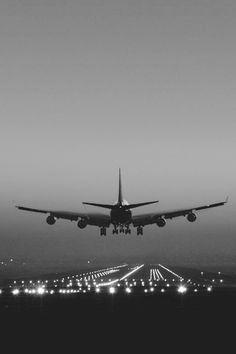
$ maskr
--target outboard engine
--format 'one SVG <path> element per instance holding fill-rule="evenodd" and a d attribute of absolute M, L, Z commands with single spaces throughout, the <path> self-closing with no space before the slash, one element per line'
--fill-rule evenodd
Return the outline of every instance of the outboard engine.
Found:
<path fill-rule="evenodd" d="M 187 219 L 189 222 L 193 222 L 196 221 L 197 217 L 196 214 L 195 214 L 192 212 L 187 215 Z"/>
<path fill-rule="evenodd" d="M 49 215 L 46 220 L 46 222 L 50 225 L 51 225 L 55 224 L 56 220 L 56 219 L 53 215 Z"/>
<path fill-rule="evenodd" d="M 158 227 L 164 227 L 166 225 L 166 221 L 163 217 L 159 217 L 161 218 L 158 218 L 156 223 Z"/>

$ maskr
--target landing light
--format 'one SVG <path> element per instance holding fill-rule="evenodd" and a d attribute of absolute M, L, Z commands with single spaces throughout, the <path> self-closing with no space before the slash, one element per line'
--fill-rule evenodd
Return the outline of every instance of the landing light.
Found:
<path fill-rule="evenodd" d="M 131 293 L 131 289 L 127 287 L 125 290 L 127 294 L 128 292 L 128 294 Z"/>
<path fill-rule="evenodd" d="M 12 292 L 13 295 L 18 295 L 20 291 L 18 290 L 20 289 L 14 289 Z"/>

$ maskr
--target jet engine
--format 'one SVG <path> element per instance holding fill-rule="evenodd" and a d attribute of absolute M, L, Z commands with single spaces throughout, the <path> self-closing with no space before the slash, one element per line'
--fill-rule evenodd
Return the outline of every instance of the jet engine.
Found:
<path fill-rule="evenodd" d="M 86 219 L 80 219 L 77 224 L 80 229 L 84 229 L 87 225 L 88 223 Z"/>
<path fill-rule="evenodd" d="M 163 217 L 159 217 L 161 218 L 158 218 L 156 223 L 158 227 L 164 227 L 166 225 L 166 221 Z"/>
<path fill-rule="evenodd" d="M 191 214 L 190 212 L 187 216 L 187 220 L 190 222 L 192 222 L 196 221 L 197 217 L 196 214 L 195 214 L 191 212 Z"/>
<path fill-rule="evenodd" d="M 54 216 L 53 215 L 49 215 L 46 220 L 46 222 L 50 225 L 51 225 L 55 224 L 56 220 Z"/>

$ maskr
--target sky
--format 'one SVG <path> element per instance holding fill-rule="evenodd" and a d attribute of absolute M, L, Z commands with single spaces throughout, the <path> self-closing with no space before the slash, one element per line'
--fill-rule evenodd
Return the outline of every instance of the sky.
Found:
<path fill-rule="evenodd" d="M 78 265 L 87 262 L 126 262 L 130 260 L 174 264 L 236 264 L 235 204 L 236 98 L 236 49 L 235 45 L 236 27 L 236 2 L 227 0 L 119 0 L 1 0 L 0 5 L 0 160 L 0 257 L 14 257 L 29 259 L 39 266 L 50 267 L 61 264 Z M 119 166 L 122 170 L 124 196 L 130 203 L 159 199 L 158 205 L 142 208 L 139 212 L 157 211 L 223 201 L 229 194 L 229 203 L 225 206 L 200 213 L 197 222 L 192 224 L 181 218 L 168 222 L 166 228 L 160 229 L 154 225 L 145 228 L 143 237 L 138 238 L 134 231 L 132 236 L 113 238 L 109 230 L 107 238 L 100 238 L 98 228 L 88 227 L 84 230 L 77 229 L 76 223 L 60 220 L 53 227 L 46 224 L 44 215 L 27 213 L 15 209 L 15 204 L 38 208 L 83 211 L 82 201 L 113 203 L 117 198 Z"/>

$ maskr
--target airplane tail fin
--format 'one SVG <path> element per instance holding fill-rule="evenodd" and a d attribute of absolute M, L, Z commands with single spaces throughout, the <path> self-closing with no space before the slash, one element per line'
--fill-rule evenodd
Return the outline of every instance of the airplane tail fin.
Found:
<path fill-rule="evenodd" d="M 118 204 L 121 205 L 122 205 L 123 198 L 122 189 L 122 185 L 121 174 L 121 170 L 119 167 L 119 183 L 118 198 Z"/>

